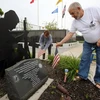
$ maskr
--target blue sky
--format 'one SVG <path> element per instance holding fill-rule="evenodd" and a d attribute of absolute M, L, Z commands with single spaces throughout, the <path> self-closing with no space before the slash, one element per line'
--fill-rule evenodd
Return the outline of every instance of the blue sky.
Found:
<path fill-rule="evenodd" d="M 32 25 L 33 24 L 37 25 L 39 21 L 39 25 L 42 26 L 46 25 L 43 23 L 48 22 L 50 22 L 54 20 L 58 22 L 58 27 L 61 28 L 70 29 L 71 23 L 73 19 L 69 14 L 67 10 L 69 5 L 73 2 L 77 1 L 77 2 L 81 3 L 82 7 L 84 8 L 92 6 L 98 6 L 99 8 L 100 4 L 100 0 L 63 0 L 63 4 L 61 3 L 58 4 L 58 14 L 54 13 L 56 14 L 51 14 L 51 12 L 57 8 L 56 4 L 57 0 L 35 0 L 33 4 L 30 4 L 30 1 L 32 0 L 3 0 L 0 2 L 0 6 L 4 12 L 5 12 L 12 9 L 15 10 L 18 15 L 21 21 L 22 19 L 23 21 L 24 17 L 27 17 L 28 23 L 29 21 Z M 63 22 L 61 18 L 62 14 L 62 5 L 64 6 L 66 3 L 66 15 L 63 19 Z M 39 13 L 37 13 L 38 11 L 37 3 L 39 2 Z M 39 17 L 36 16 L 39 14 Z M 58 21 L 57 19 L 58 17 Z"/>

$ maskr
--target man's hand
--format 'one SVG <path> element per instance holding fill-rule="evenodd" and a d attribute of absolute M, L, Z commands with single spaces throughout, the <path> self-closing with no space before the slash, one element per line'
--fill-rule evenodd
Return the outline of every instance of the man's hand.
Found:
<path fill-rule="evenodd" d="M 38 58 L 46 52 L 45 50 L 40 49 L 38 53 Z"/>
<path fill-rule="evenodd" d="M 100 47 L 100 38 L 97 42 L 97 46 Z"/>
<path fill-rule="evenodd" d="M 64 45 L 60 42 L 57 42 L 56 45 L 56 47 Z"/>

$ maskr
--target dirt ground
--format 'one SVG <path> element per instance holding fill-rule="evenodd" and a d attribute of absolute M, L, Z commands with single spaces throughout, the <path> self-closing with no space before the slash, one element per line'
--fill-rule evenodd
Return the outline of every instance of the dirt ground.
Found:
<path fill-rule="evenodd" d="M 46 69 L 48 72 L 49 79 L 50 78 L 54 79 L 54 80 L 51 84 L 44 92 L 39 99 L 40 100 L 64 100 L 62 99 L 61 99 L 61 95 L 62 93 L 59 89 L 58 91 L 57 84 L 58 83 L 62 86 L 69 92 L 69 96 L 72 99 L 63 99 L 66 100 L 100 100 L 100 90 L 93 85 L 89 80 L 85 81 L 81 80 L 82 81 L 76 81 L 68 82 L 64 83 L 63 81 L 64 75 L 63 70 L 60 69 L 56 67 L 55 69 L 52 69 L 51 65 L 47 64 L 47 62 L 43 63 L 46 65 Z M 2 97 L 5 93 L 6 95 L 5 81 L 4 79 L 0 79 L 0 97 Z M 68 95 L 66 95 L 64 94 L 65 97 L 68 97 Z"/>

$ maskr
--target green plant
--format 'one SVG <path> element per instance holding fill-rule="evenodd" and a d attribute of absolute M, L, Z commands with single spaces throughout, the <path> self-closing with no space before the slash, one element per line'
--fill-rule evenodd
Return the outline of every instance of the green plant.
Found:
<path fill-rule="evenodd" d="M 54 19 L 52 22 L 46 22 L 45 24 L 45 28 L 49 30 L 54 30 L 58 29 L 57 26 L 57 21 L 56 23 Z"/>
<path fill-rule="evenodd" d="M 4 13 L 0 7 L 0 15 L 2 16 Z"/>
<path fill-rule="evenodd" d="M 48 61 L 51 65 L 52 61 L 53 63 L 54 55 L 48 55 Z"/>
<path fill-rule="evenodd" d="M 89 96 L 88 92 L 85 96 L 86 100 L 90 100 L 91 98 L 91 96 Z"/>
<path fill-rule="evenodd" d="M 52 84 L 51 88 L 54 89 L 57 87 L 53 85 Z"/>
<path fill-rule="evenodd" d="M 51 90 L 51 94 L 54 94 L 56 92 L 52 91 Z"/>
<path fill-rule="evenodd" d="M 79 68 L 80 59 L 76 57 L 72 56 L 60 56 L 60 61 L 58 65 L 59 68 L 64 70 L 67 69 L 68 69 L 68 75 L 67 73 L 68 77 L 67 75 L 68 79 L 69 82 L 73 80 L 76 75 Z M 50 63 L 52 63 L 54 56 L 50 56 L 52 57 L 48 57 L 50 61 Z"/>
<path fill-rule="evenodd" d="M 84 41 L 79 41 L 79 43 L 84 43 Z"/>
<path fill-rule="evenodd" d="M 69 82 L 73 80 L 76 75 L 78 70 L 79 70 L 79 67 L 80 59 L 73 56 L 61 56 L 61 61 L 59 63 L 59 67 L 62 69 L 68 69 L 68 80 Z"/>

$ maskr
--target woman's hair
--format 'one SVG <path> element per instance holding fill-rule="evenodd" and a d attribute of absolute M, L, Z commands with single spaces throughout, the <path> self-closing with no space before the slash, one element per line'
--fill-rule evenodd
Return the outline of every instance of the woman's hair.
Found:
<path fill-rule="evenodd" d="M 47 30 L 43 32 L 47 34 L 49 35 L 49 31 Z"/>
<path fill-rule="evenodd" d="M 79 4 L 81 3 L 75 2 L 74 2 L 69 6 L 68 10 L 77 8 L 78 7 L 82 8 L 83 7 Z"/>

